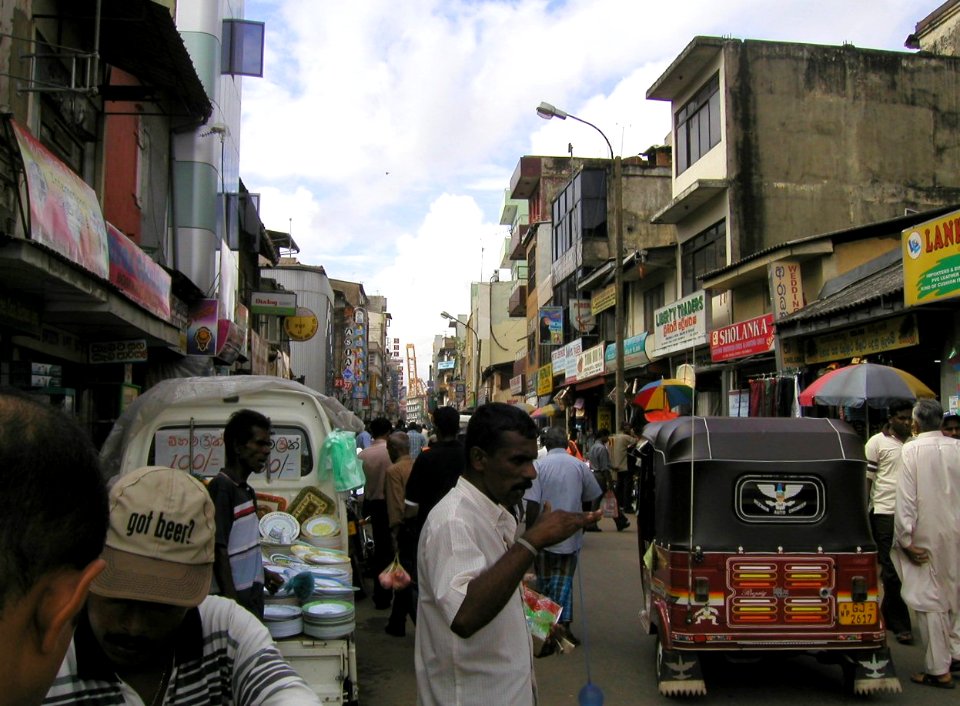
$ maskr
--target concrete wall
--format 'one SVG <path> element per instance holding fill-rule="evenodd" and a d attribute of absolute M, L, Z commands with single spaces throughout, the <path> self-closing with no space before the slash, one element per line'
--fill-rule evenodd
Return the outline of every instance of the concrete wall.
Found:
<path fill-rule="evenodd" d="M 905 207 L 920 210 L 960 201 L 960 182 L 955 167 L 960 154 L 957 126 L 960 122 L 960 59 L 841 47 L 730 40 L 723 45 L 728 127 L 732 135 L 730 232 L 741 246 L 740 258 L 774 244 L 813 233 L 823 233 L 902 215 Z"/>

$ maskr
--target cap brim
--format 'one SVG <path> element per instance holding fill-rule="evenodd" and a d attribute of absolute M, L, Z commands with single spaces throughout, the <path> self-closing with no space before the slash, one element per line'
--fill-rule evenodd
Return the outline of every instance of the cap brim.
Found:
<path fill-rule="evenodd" d="M 105 597 L 159 603 L 184 607 L 197 607 L 209 593 L 212 579 L 212 563 L 202 564 L 182 564 L 145 557 L 106 546 L 101 556 L 106 562 L 106 567 L 91 584 L 90 592 Z"/>

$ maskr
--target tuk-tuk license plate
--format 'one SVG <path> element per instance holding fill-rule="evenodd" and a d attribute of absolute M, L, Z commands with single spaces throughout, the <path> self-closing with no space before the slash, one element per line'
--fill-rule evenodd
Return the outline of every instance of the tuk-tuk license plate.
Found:
<path fill-rule="evenodd" d="M 839 612 L 839 623 L 842 625 L 869 625 L 877 623 L 877 602 L 842 602 L 838 604 Z"/>

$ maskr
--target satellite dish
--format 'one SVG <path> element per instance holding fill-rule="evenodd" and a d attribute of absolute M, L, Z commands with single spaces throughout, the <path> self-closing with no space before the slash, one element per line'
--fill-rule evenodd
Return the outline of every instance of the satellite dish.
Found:
<path fill-rule="evenodd" d="M 695 389 L 696 376 L 694 367 L 689 364 L 682 364 L 676 369 L 675 378 L 681 380 L 690 387 Z"/>

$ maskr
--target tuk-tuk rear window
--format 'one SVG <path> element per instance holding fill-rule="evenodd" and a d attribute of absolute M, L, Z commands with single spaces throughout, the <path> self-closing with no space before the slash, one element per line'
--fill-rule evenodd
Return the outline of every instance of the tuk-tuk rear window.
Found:
<path fill-rule="evenodd" d="M 824 486 L 821 480 L 813 476 L 804 476 L 764 475 L 744 475 L 736 482 L 736 513 L 741 520 L 752 523 L 815 523 L 823 517 L 825 510 Z"/>
<path fill-rule="evenodd" d="M 167 466 L 188 470 L 200 477 L 214 477 L 224 466 L 226 461 L 222 438 L 223 426 L 194 425 L 192 429 L 187 426 L 163 427 L 155 433 L 147 464 Z M 292 426 L 274 426 L 271 431 L 272 446 L 267 466 L 271 479 L 296 480 L 311 473 L 314 467 L 314 459 L 308 435 L 304 429 Z"/>

